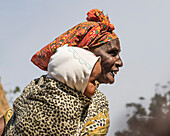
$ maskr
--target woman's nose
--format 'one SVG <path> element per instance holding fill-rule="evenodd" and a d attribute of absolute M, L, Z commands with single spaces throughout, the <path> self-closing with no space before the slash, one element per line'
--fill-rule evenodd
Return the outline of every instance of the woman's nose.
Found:
<path fill-rule="evenodd" d="M 123 63 L 120 57 L 119 56 L 119 60 L 118 58 L 115 63 L 116 67 L 122 67 L 123 65 Z"/>

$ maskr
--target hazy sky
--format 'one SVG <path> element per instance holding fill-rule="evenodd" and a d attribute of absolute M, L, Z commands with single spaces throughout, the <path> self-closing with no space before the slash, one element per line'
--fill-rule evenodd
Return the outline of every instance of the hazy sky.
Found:
<path fill-rule="evenodd" d="M 148 101 L 154 93 L 154 87 L 155 83 L 166 84 L 170 79 L 170 9 L 169 7 L 170 3 L 168 0 L 89 0 L 80 1 L 82 0 L 37 0 L 0 0 L 0 74 L 2 83 L 5 90 L 14 89 L 17 84 L 22 89 L 32 80 L 46 73 L 42 71 L 32 64 L 30 60 L 33 54 L 56 38 L 58 36 L 80 22 L 86 21 L 86 13 L 93 8 L 97 8 L 104 11 L 110 18 L 111 23 L 116 27 L 115 32 L 119 37 L 121 44 L 121 55 L 124 65 L 120 70 L 116 77 L 116 82 L 112 85 L 104 85 L 100 86 L 100 90 L 106 95 L 110 105 L 110 110 L 111 124 L 109 136 L 113 136 L 113 132 L 124 127 L 125 121 L 121 120 L 125 117 L 126 112 L 125 105 L 128 102 L 138 102 L 138 98 L 142 96 L 146 97 Z"/>

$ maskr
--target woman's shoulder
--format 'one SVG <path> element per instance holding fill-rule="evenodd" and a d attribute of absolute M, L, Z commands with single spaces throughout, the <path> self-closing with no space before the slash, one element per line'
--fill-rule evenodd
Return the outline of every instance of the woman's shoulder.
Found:
<path fill-rule="evenodd" d="M 100 90 L 96 90 L 96 91 L 93 97 L 93 103 L 97 104 L 99 107 L 104 107 L 102 106 L 107 107 L 108 107 L 108 101 L 106 97 Z M 108 108 L 108 110 L 109 110 L 109 109 Z"/>
<path fill-rule="evenodd" d="M 89 111 L 91 111 L 89 113 L 91 117 L 94 116 L 95 116 L 100 113 L 102 112 L 109 111 L 109 106 L 108 101 L 106 97 L 101 91 L 97 90 L 96 91 L 93 97 L 92 98 L 92 103 L 89 107 Z"/>
<path fill-rule="evenodd" d="M 108 102 L 105 95 L 100 91 L 98 90 L 97 89 L 92 99 L 92 103 L 89 107 L 87 114 L 87 115 L 84 121 L 85 123 L 82 128 L 81 135 L 86 135 L 84 134 L 93 135 L 105 135 L 107 134 L 110 123 L 109 110 L 108 106 Z"/>

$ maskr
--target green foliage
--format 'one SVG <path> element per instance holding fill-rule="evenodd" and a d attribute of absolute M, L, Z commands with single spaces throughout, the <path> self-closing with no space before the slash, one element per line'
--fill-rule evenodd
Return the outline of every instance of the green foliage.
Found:
<path fill-rule="evenodd" d="M 16 98 L 17 94 L 21 92 L 21 91 L 20 87 L 16 86 L 15 89 L 12 90 L 12 89 L 8 91 L 5 91 L 5 94 L 8 100 L 9 105 L 12 106 L 13 103 Z"/>
<path fill-rule="evenodd" d="M 16 87 L 13 91 L 14 94 L 20 92 L 20 89 L 17 85 Z"/>
<path fill-rule="evenodd" d="M 139 103 L 130 103 L 126 104 L 127 109 L 128 108 L 132 108 L 134 109 L 131 115 L 127 115 L 129 116 L 129 118 L 127 122 L 128 128 L 127 130 L 117 131 L 115 134 L 115 136 L 170 136 L 170 88 L 168 87 L 170 84 L 170 82 L 168 82 L 168 85 L 164 85 L 160 87 L 160 83 L 155 85 L 156 89 L 155 88 L 156 92 L 155 95 L 152 97 L 151 102 L 149 106 L 149 112 L 146 112 L 147 109 L 144 107 Z M 141 100 L 145 100 L 144 97 L 140 97 L 139 99 Z"/>

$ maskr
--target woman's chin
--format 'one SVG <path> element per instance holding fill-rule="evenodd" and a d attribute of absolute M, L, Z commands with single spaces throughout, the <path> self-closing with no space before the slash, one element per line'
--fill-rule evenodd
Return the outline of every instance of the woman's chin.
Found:
<path fill-rule="evenodd" d="M 108 84 L 113 84 L 114 82 L 114 76 L 110 71 L 106 76 L 106 78 L 105 78 Z"/>
<path fill-rule="evenodd" d="M 114 82 L 114 77 L 110 75 L 109 75 L 105 77 L 100 77 L 98 80 L 99 83 L 104 84 L 113 84 Z"/>
<path fill-rule="evenodd" d="M 108 79 L 108 84 L 113 84 L 114 82 L 114 78 L 112 79 Z"/>

